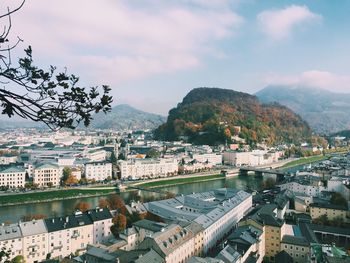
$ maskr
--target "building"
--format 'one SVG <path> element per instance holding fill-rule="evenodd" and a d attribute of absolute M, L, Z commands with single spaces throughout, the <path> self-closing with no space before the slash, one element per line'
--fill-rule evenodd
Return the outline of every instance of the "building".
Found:
<path fill-rule="evenodd" d="M 22 245 L 23 252 L 23 256 L 26 262 L 27 263 L 32 263 L 39 262 L 45 260 L 49 252 L 48 243 L 48 234 L 46 226 L 44 220 L 35 220 L 28 222 L 23 222 L 19 223 L 22 234 L 23 246 Z"/>
<path fill-rule="evenodd" d="M 188 230 L 187 229 L 175 224 L 171 224 L 165 228 L 161 231 L 156 233 L 152 236 L 145 238 L 143 242 L 139 245 L 139 249 L 152 249 L 156 252 L 163 258 L 165 262 L 170 263 L 186 262 L 190 257 L 195 255 L 195 250 L 194 237 L 193 233 Z"/>
<path fill-rule="evenodd" d="M 10 155 L 4 155 L 0 156 L 0 165 L 7 165 L 15 163 L 18 161 L 18 156 Z"/>
<path fill-rule="evenodd" d="M 97 209 L 90 210 L 86 212 L 86 213 L 92 221 L 93 225 L 93 244 L 97 244 L 100 243 L 105 240 L 111 236 L 111 231 L 110 229 L 113 224 L 112 220 L 113 218 L 112 214 L 110 213 L 109 209 L 105 208 L 95 208 Z"/>
<path fill-rule="evenodd" d="M 345 221 L 346 221 L 346 217 L 348 212 L 348 208 L 339 205 L 335 205 L 328 203 L 312 203 L 314 204 L 310 204 L 310 215 L 312 219 L 314 219 L 318 218 L 323 215 L 326 215 L 329 220 L 341 219 Z"/>
<path fill-rule="evenodd" d="M 119 161 L 119 167 L 121 175 L 121 179 L 141 179 L 150 178 L 165 177 L 178 174 L 178 163 L 176 159 L 161 159 L 135 159 L 127 161 Z"/>
<path fill-rule="evenodd" d="M 9 167 L 0 171 L 0 187 L 17 188 L 26 186 L 25 185 L 25 175 L 26 173 L 24 168 L 22 167 Z"/>
<path fill-rule="evenodd" d="M 245 226 L 241 226 L 236 229 L 227 239 L 228 243 L 231 248 L 231 251 L 235 250 L 234 251 L 239 254 L 239 260 L 236 262 L 246 262 L 250 256 L 251 257 L 254 258 L 254 262 L 260 263 L 263 261 L 265 254 L 265 240 L 264 231 L 251 225 L 247 225 Z M 225 255 L 221 252 L 222 256 Z M 229 253 L 232 254 L 234 253 Z"/>
<path fill-rule="evenodd" d="M 57 161 L 58 165 L 58 166 L 63 167 L 71 167 L 73 166 L 75 161 L 75 157 L 71 156 L 61 156 L 63 157 L 58 157 Z"/>
<path fill-rule="evenodd" d="M 103 181 L 107 179 L 107 178 L 110 179 L 112 178 L 112 165 L 111 163 L 103 162 L 93 162 L 85 164 L 85 178 L 88 180 Z"/>
<path fill-rule="evenodd" d="M 195 222 L 203 228 L 203 250 L 205 253 L 215 246 L 219 240 L 225 236 L 243 217 L 252 206 L 252 196 L 244 191 L 223 188 L 212 191 L 201 193 L 197 193 L 149 203 L 145 203 L 145 206 L 148 212 L 156 215 L 164 219 L 165 221 L 170 222 L 177 220 L 190 223 Z"/>
<path fill-rule="evenodd" d="M 307 196 L 318 197 L 320 196 L 322 191 L 326 190 L 326 188 L 324 186 L 320 185 L 311 185 L 309 184 L 305 181 L 301 181 L 299 182 L 290 182 L 283 184 L 280 185 L 280 189 L 283 190 L 288 190 L 295 193 L 299 193 L 307 195 Z"/>
<path fill-rule="evenodd" d="M 8 225 L 1 225 L 0 228 L 0 249 L 4 251 L 10 252 L 10 256 L 7 258 L 3 258 L 4 262 L 6 259 L 10 260 L 19 255 L 23 255 L 23 251 L 22 246 L 23 246 L 22 235 L 20 228 L 18 224 L 12 224 Z"/>
<path fill-rule="evenodd" d="M 98 244 L 111 238 L 112 215 L 108 209 L 97 208 L 83 213 L 79 211 L 72 215 L 60 217 L 51 218 L 43 220 L 35 220 L 27 222 L 20 222 L 19 224 L 5 225 L 0 225 L 0 248 L 11 252 L 10 259 L 21 254 L 24 257 L 25 261 L 30 263 L 35 262 L 40 262 L 48 257 L 57 259 L 61 259 L 72 254 L 78 254 L 86 251 L 87 245 Z"/>
<path fill-rule="evenodd" d="M 222 156 L 221 154 L 211 153 L 205 153 L 203 154 L 192 154 L 191 158 L 192 157 L 195 160 L 202 163 L 210 163 L 214 165 L 221 165 L 222 163 Z"/>
<path fill-rule="evenodd" d="M 105 161 L 107 157 L 107 153 L 104 149 L 100 148 L 94 148 L 92 149 L 88 149 L 84 150 L 83 155 L 83 157 L 89 159 L 94 162 L 100 162 Z"/>
<path fill-rule="evenodd" d="M 243 166 L 256 166 L 269 164 L 277 161 L 283 156 L 283 152 L 279 151 L 273 152 L 275 151 L 256 150 L 252 150 L 254 151 L 247 152 L 227 151 L 223 153 L 223 160 L 224 164 L 233 165 L 238 167 Z"/>
<path fill-rule="evenodd" d="M 62 217 L 51 218 L 45 220 L 45 224 L 47 228 L 48 234 L 48 245 L 47 243 L 48 251 L 52 258 L 61 258 L 67 256 L 71 254 L 78 254 L 86 250 L 88 244 L 93 244 L 93 223 L 90 217 L 85 213 L 77 212 L 73 215 Z"/>
<path fill-rule="evenodd" d="M 59 167 L 56 165 L 50 163 L 46 163 L 39 166 L 34 169 L 33 183 L 38 185 L 40 187 L 46 187 L 59 186 L 60 184 L 61 173 Z"/>
<path fill-rule="evenodd" d="M 293 259 L 295 263 L 303 263 L 310 262 L 310 245 L 308 241 L 303 237 L 288 235 L 284 235 L 281 242 L 281 250 L 283 250 L 289 254 Z"/>
<path fill-rule="evenodd" d="M 263 231 L 265 238 L 264 242 L 265 250 L 265 257 L 268 257 L 272 261 L 274 260 L 276 255 L 281 249 L 281 242 L 282 238 L 286 233 L 286 226 L 285 222 L 281 219 L 277 217 L 277 213 L 278 214 L 276 205 L 270 204 L 272 205 L 267 205 L 256 208 L 247 215 L 239 224 L 240 226 L 249 225 L 253 226 Z"/>

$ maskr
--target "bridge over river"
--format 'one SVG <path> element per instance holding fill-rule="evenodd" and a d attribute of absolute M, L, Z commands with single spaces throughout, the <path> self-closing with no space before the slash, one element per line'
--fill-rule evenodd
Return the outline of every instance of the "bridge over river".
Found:
<path fill-rule="evenodd" d="M 283 171 L 284 170 L 276 169 L 271 169 L 252 167 L 240 167 L 239 174 L 239 175 L 243 176 L 247 176 L 250 174 L 255 174 L 255 176 L 260 177 L 264 177 L 262 176 L 266 175 L 274 177 L 278 181 L 280 181 L 284 179 L 286 175 L 288 175 L 290 174 Z"/>

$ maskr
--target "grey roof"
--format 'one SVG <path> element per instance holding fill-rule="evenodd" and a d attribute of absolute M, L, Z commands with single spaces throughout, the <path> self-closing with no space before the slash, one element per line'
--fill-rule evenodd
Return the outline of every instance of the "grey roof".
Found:
<path fill-rule="evenodd" d="M 21 230 L 24 237 L 34 235 L 45 233 L 48 233 L 44 220 L 40 219 L 41 220 L 36 220 L 25 222 L 18 223 L 20 224 L 20 226 Z"/>
<path fill-rule="evenodd" d="M 57 164 L 49 163 L 45 163 L 40 165 L 36 167 L 34 168 L 36 169 L 57 169 L 59 168 Z"/>
<path fill-rule="evenodd" d="M 133 262 L 138 263 L 161 263 L 165 262 L 163 258 L 155 251 L 152 248 L 150 251 L 140 257 L 136 260 Z"/>
<path fill-rule="evenodd" d="M 6 167 L 6 168 L 0 171 L 0 173 L 25 173 L 25 171 L 24 167 L 16 166 L 9 166 L 11 167 Z"/>
<path fill-rule="evenodd" d="M 284 250 L 280 251 L 280 252 L 276 254 L 275 258 L 275 262 L 291 263 L 295 263 L 294 262 L 293 258 L 285 251 Z"/>
<path fill-rule="evenodd" d="M 216 222 L 219 219 L 237 206 L 243 201 L 250 197 L 251 195 L 241 190 L 223 188 L 212 191 L 183 196 L 179 196 L 174 198 L 158 201 L 147 203 L 145 205 L 146 209 L 151 213 L 157 215 L 166 220 L 170 220 L 172 221 L 177 220 L 190 222 L 194 221 L 200 224 L 205 228 Z"/>
<path fill-rule="evenodd" d="M 167 226 L 167 224 L 153 221 L 145 219 L 141 220 L 140 220 L 132 224 L 136 227 L 152 231 L 153 232 L 158 232 L 162 229 Z"/>
<path fill-rule="evenodd" d="M 155 244 L 158 248 L 154 248 L 163 258 L 170 254 L 179 247 L 189 240 L 193 238 L 194 234 L 187 229 L 175 224 L 173 224 L 168 226 L 161 231 L 156 233 L 151 237 L 146 237 L 144 241 L 139 245 L 139 248 L 144 249 L 150 248 L 149 245 L 151 243 Z M 152 240 L 155 242 L 148 242 L 148 240 Z"/>
<path fill-rule="evenodd" d="M 319 243 L 317 238 L 315 234 L 310 227 L 310 224 L 302 222 L 303 223 L 299 223 L 299 227 L 303 236 L 307 239 L 308 242 L 313 243 Z"/>
<path fill-rule="evenodd" d="M 309 205 L 311 206 L 310 207 L 327 208 L 329 209 L 342 210 L 348 211 L 348 208 L 344 206 L 331 204 L 332 203 L 313 203 Z"/>
<path fill-rule="evenodd" d="M 239 261 L 241 257 L 241 255 L 239 252 L 229 245 L 227 245 L 224 249 L 220 251 L 216 258 L 221 260 L 226 263 L 234 263 Z"/>
<path fill-rule="evenodd" d="M 206 257 L 207 258 L 196 257 L 192 257 L 188 259 L 189 260 L 185 262 L 188 263 L 225 263 L 222 260 L 214 258 Z"/>
<path fill-rule="evenodd" d="M 309 226 L 312 231 L 319 232 L 326 232 L 334 234 L 343 235 L 345 235 L 350 236 L 350 228 L 342 227 L 324 226 L 325 225 L 310 224 Z"/>
<path fill-rule="evenodd" d="M 247 226 L 241 226 L 236 229 L 227 239 L 229 243 L 230 244 L 236 246 L 239 252 L 248 250 L 250 246 L 258 242 L 263 232 L 259 229 L 255 227 L 250 225 L 245 225 Z"/>
<path fill-rule="evenodd" d="M 20 228 L 18 224 L 11 224 L 9 225 L 1 225 L 0 228 L 0 241 L 8 240 L 13 239 L 21 238 L 22 236 L 22 234 Z"/>
<path fill-rule="evenodd" d="M 108 208 L 97 208 L 95 209 L 89 210 L 86 212 L 84 213 L 86 214 L 90 217 L 93 222 L 110 219 L 114 218 L 113 217 Z"/>
<path fill-rule="evenodd" d="M 93 222 L 89 216 L 85 213 L 78 212 L 73 215 L 71 215 L 64 217 L 59 217 L 47 219 L 45 219 L 45 222 L 48 232 L 52 232 L 59 231 L 65 229 L 74 228 L 86 225 L 90 225 L 94 223 Z"/>
<path fill-rule="evenodd" d="M 297 236 L 287 235 L 283 235 L 281 243 L 283 243 L 290 244 L 300 246 L 308 246 L 310 245 L 306 238 Z"/>
<path fill-rule="evenodd" d="M 120 263 L 128 263 L 133 262 L 149 251 L 150 250 L 132 250 L 130 251 L 118 250 L 114 252 L 110 252 L 106 249 L 93 246 L 89 245 L 86 254 L 87 263 L 88 262 L 90 257 L 94 259 L 94 262 L 105 263 L 115 263 L 118 258 Z"/>
<path fill-rule="evenodd" d="M 284 221 L 276 217 L 274 213 L 272 212 L 276 207 L 277 209 L 276 205 L 272 204 L 267 204 L 269 205 L 264 205 L 257 207 L 250 212 L 246 217 L 252 219 L 257 222 L 263 225 L 266 225 L 279 227 L 283 225 Z"/>

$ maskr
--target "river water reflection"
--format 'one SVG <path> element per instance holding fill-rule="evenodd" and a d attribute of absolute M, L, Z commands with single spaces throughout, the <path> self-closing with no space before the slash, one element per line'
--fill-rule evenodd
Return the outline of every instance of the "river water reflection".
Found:
<path fill-rule="evenodd" d="M 21 205 L 0 207 L 0 222 L 16 222 L 21 219 L 22 216 L 30 214 L 43 214 L 49 217 L 66 215 L 72 213 L 77 203 L 83 201 L 90 203 L 92 207 L 96 207 L 100 198 L 103 197 L 88 197 L 90 198 L 85 198 L 38 203 Z M 202 192 L 224 187 L 228 187 L 238 189 L 244 189 L 261 190 L 262 178 L 257 178 L 253 176 L 249 176 L 247 177 L 237 177 L 226 179 L 224 178 L 211 181 L 192 183 L 167 187 L 162 187 L 162 190 L 169 191 L 175 194 L 189 194 L 195 192 Z M 141 198 L 145 201 L 152 199 L 159 199 L 163 197 L 159 194 L 146 191 L 140 191 L 139 193 Z M 127 204 L 134 199 L 137 192 L 125 192 L 120 194 Z"/>

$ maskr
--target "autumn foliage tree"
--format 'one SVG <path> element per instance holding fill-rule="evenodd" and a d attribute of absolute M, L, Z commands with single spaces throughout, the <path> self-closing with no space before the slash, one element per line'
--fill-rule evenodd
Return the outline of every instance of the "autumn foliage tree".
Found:
<path fill-rule="evenodd" d="M 65 185 L 74 185 L 78 183 L 78 178 L 77 180 L 76 176 L 72 175 L 69 175 L 69 176 L 65 182 L 64 181 Z"/>
<path fill-rule="evenodd" d="M 81 211 L 81 212 L 85 212 L 91 208 L 91 205 L 87 202 L 82 201 L 78 203 L 77 204 L 75 207 L 75 209 Z"/>
<path fill-rule="evenodd" d="M 116 210 L 115 209 L 119 211 L 120 213 L 125 214 L 126 212 L 125 204 L 123 200 L 120 196 L 116 194 L 113 194 L 107 197 L 109 198 L 107 199 L 110 209 Z"/>
<path fill-rule="evenodd" d="M 99 200 L 99 205 L 98 203 L 99 208 L 109 208 L 109 203 L 107 199 L 106 198 L 102 198 L 100 199 Z"/>
<path fill-rule="evenodd" d="M 117 237 L 120 232 L 126 229 L 127 224 L 127 220 L 126 216 L 122 214 L 119 214 L 112 219 L 113 225 L 111 227 L 111 231 L 113 234 L 113 235 Z"/>

